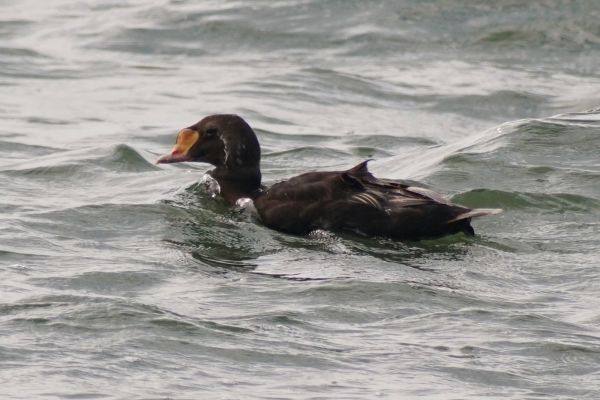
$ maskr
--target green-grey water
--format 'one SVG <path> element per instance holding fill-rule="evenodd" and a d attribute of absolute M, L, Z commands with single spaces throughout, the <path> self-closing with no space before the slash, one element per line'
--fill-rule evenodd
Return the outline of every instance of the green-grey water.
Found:
<path fill-rule="evenodd" d="M 59 0 L 49 2 L 0 0 L 0 396 L 4 399 L 550 399 L 597 399 L 600 395 L 600 23 L 600 9 L 594 1 L 346 1 L 322 0 L 242 1 L 141 0 L 90 2 Z M 156 158 L 170 150 L 177 131 L 211 113 L 239 113 L 255 128 L 263 148 L 263 175 L 266 185 L 307 170 L 345 168 L 371 157 L 370 169 L 379 177 L 419 181 L 467 206 L 504 208 L 503 214 L 475 221 L 476 238 L 457 235 L 437 240 L 406 243 L 321 232 L 303 238 L 272 231 L 210 197 L 198 183 L 209 166 L 201 164 L 154 165 Z"/>

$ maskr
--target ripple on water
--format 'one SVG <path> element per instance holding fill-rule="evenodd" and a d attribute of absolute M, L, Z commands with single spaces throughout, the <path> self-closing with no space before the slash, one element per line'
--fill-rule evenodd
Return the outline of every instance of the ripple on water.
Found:
<path fill-rule="evenodd" d="M 509 210 L 522 209 L 528 209 L 532 211 L 543 210 L 556 213 L 574 212 L 587 213 L 593 213 L 600 209 L 600 200 L 578 195 L 566 193 L 536 193 L 508 192 L 496 190 L 479 189 L 475 189 L 470 191 L 453 196 L 452 200 L 457 203 L 475 208 L 480 207 L 490 207 L 501 208 Z"/>
<path fill-rule="evenodd" d="M 441 168 L 428 177 L 428 182 L 434 186 L 445 187 L 447 182 L 453 182 L 452 190 L 471 189 L 475 184 L 485 188 L 490 182 L 495 182 L 496 189 L 505 192 L 529 193 L 535 196 L 559 196 L 553 200 L 563 203 L 569 201 L 576 203 L 582 202 L 593 208 L 600 193 L 597 183 L 600 173 L 597 157 L 593 150 L 598 146 L 598 133 L 596 128 L 569 124 L 559 124 L 549 120 L 524 120 L 506 127 L 504 134 L 483 141 L 470 148 L 462 149 L 446 156 L 442 161 Z M 548 206 L 551 201 L 550 197 L 544 205 Z M 570 200 L 568 195 L 574 195 Z M 585 200 L 579 197 L 584 197 L 590 200 Z M 467 183 L 470 187 L 462 186 Z"/>
<path fill-rule="evenodd" d="M 41 157 L 61 151 L 62 150 L 45 146 L 34 145 L 4 140 L 0 140 L 0 152 L 4 161 L 7 159 L 15 159 L 32 158 Z"/>
<path fill-rule="evenodd" d="M 81 150 L 65 151 L 47 150 L 47 153 L 35 159 L 6 166 L 1 172 L 15 176 L 24 175 L 47 176 L 63 176 L 67 178 L 80 174 L 85 175 L 97 175 L 97 168 L 101 168 L 116 172 L 139 172 L 160 170 L 153 163 L 147 160 L 129 145 L 121 144 L 107 148 L 93 148 Z"/>

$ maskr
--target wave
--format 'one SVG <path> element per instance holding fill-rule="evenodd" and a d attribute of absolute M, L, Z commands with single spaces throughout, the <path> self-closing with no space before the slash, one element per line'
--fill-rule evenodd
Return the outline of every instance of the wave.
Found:
<path fill-rule="evenodd" d="M 600 35 L 598 35 L 598 25 L 597 21 L 575 21 L 568 19 L 559 18 L 554 18 L 542 21 L 531 21 L 526 24 L 522 24 L 516 25 L 510 22 L 506 25 L 490 27 L 475 40 L 476 44 L 499 47 L 504 46 L 514 48 L 515 46 L 522 47 L 535 47 L 539 46 L 554 47 L 567 47 L 572 51 L 575 49 L 587 49 L 600 47 Z"/>
<path fill-rule="evenodd" d="M 558 213 L 567 212 L 576 212 L 593 213 L 600 210 L 600 200 L 593 198 L 572 194 L 562 193 L 551 194 L 547 193 L 507 192 L 507 191 L 484 189 L 476 189 L 453 196 L 452 200 L 457 203 L 475 208 L 480 207 L 493 207 L 502 208 L 506 210 L 545 210 Z"/>
<path fill-rule="evenodd" d="M 6 164 L 0 167 L 0 172 L 13 176 L 60 176 L 71 177 L 78 174 L 93 175 L 98 174 L 95 170 L 99 168 L 109 170 L 113 172 L 134 172 L 155 171 L 160 169 L 131 146 L 124 144 L 120 144 L 107 147 L 98 147 L 69 151 L 65 151 L 35 146 L 36 147 L 27 146 L 26 150 L 30 156 L 31 151 L 35 150 L 43 155 L 12 164 Z"/>
<path fill-rule="evenodd" d="M 46 325 L 48 329 L 60 332 L 66 329 L 78 329 L 82 331 L 102 331 L 121 330 L 125 328 L 132 329 L 143 326 L 151 330 L 193 333 L 219 336 L 219 333 L 240 334 L 251 333 L 251 329 L 184 315 L 150 304 L 122 299 L 110 296 L 68 295 L 51 294 L 43 296 L 32 297 L 20 302 L 9 304 L 0 304 L 0 311 L 7 324 L 15 326 L 38 325 Z M 126 280 L 126 276 L 121 277 Z"/>

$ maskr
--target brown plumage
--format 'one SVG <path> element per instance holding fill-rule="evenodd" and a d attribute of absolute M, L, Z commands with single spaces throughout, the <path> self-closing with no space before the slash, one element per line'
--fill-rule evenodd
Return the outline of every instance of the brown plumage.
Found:
<path fill-rule="evenodd" d="M 383 236 L 401 240 L 415 240 L 438 237 L 459 232 L 473 235 L 474 231 L 470 224 L 471 218 L 498 213 L 498 209 L 471 209 L 450 203 L 438 194 L 425 188 L 415 187 L 376 178 L 369 172 L 365 161 L 346 171 L 310 172 L 296 176 L 267 188 L 261 187 L 260 158 L 260 147 L 254 132 L 243 119 L 235 115 L 212 115 L 179 132 L 176 145 L 171 154 L 158 159 L 158 163 L 197 161 L 213 164 L 216 168 L 207 173 L 219 183 L 220 195 L 232 206 L 240 198 L 250 197 L 263 223 L 270 228 L 294 234 L 305 234 L 316 229 L 336 231 L 346 231 L 369 236 Z"/>

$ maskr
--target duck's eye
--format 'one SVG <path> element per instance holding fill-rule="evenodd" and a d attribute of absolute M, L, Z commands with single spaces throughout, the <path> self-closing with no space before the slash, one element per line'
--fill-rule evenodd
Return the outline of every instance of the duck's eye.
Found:
<path fill-rule="evenodd" d="M 214 136 L 217 132 L 217 128 L 207 128 L 205 131 L 205 135 L 208 137 Z"/>

